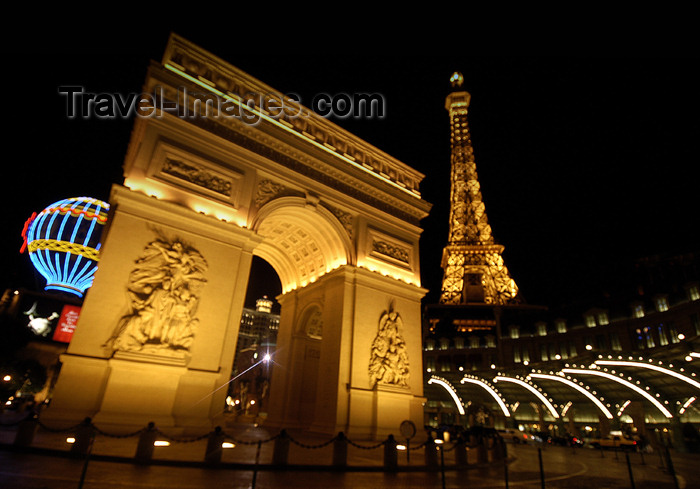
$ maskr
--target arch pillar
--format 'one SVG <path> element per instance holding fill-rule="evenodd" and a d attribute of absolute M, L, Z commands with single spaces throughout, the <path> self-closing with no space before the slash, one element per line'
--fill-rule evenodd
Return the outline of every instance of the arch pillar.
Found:
<path fill-rule="evenodd" d="M 97 424 L 124 428 L 141 427 L 152 421 L 159 426 L 176 426 L 184 428 L 209 428 L 218 423 L 227 390 L 219 388 L 229 380 L 254 248 L 262 240 L 250 230 L 201 215 L 183 206 L 148 197 L 115 185 L 110 199 L 114 209 L 103 243 L 100 265 L 93 286 L 87 293 L 76 330 L 66 353 L 61 356 L 62 367 L 50 406 L 41 416 L 48 423 L 72 424 L 89 416 Z M 172 340 L 178 328 L 190 330 L 178 342 Z M 184 260 L 198 261 L 201 268 L 194 272 Z"/>
<path fill-rule="evenodd" d="M 317 432 L 333 434 L 341 431 L 357 438 L 379 439 L 397 433 L 401 422 L 408 419 L 421 427 L 423 422 L 423 390 L 420 313 L 420 300 L 427 290 L 361 268 L 345 265 L 325 275 L 315 282 L 301 289 L 296 289 L 278 297 L 282 307 L 271 385 L 269 417 L 266 423 L 271 426 L 304 428 Z M 375 383 L 370 376 L 370 364 L 373 360 L 373 347 L 383 325 L 382 319 L 390 309 L 400 317 L 398 332 L 403 341 L 408 363 L 408 375 L 404 382 L 392 383 L 390 375 Z M 321 310 L 322 325 L 321 340 L 313 340 L 306 329 L 309 306 Z"/>

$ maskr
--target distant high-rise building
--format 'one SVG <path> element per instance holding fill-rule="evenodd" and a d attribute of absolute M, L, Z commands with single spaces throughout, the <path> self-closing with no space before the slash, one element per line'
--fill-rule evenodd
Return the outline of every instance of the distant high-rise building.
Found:
<path fill-rule="evenodd" d="M 256 300 L 256 309 L 244 308 L 242 313 L 233 368 L 234 375 L 241 372 L 238 365 L 239 355 L 241 351 L 250 349 L 254 345 L 256 345 L 261 354 L 268 353 L 274 350 L 278 333 L 280 316 L 272 313 L 272 309 L 273 301 L 266 296 Z"/>
<path fill-rule="evenodd" d="M 270 384 L 271 371 L 270 360 L 275 350 L 280 317 L 272 312 L 273 301 L 265 296 L 257 300 L 255 309 L 244 308 L 242 313 L 238 338 L 232 373 L 232 381 L 229 386 L 229 396 L 227 400 L 229 407 L 237 413 L 255 416 L 267 410 L 266 402 Z"/>

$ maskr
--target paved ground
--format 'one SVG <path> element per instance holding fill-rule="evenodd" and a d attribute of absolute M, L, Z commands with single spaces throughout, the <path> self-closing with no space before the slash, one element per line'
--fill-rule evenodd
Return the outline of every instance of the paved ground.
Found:
<path fill-rule="evenodd" d="M 439 469 L 426 472 L 424 449 L 410 450 L 410 463 L 405 452 L 399 452 L 397 473 L 383 472 L 384 449 L 366 441 L 348 447 L 348 471 L 331 470 L 333 446 L 325 444 L 329 438 L 292 432 L 287 471 L 271 466 L 274 443 L 262 443 L 256 468 L 257 440 L 268 440 L 271 434 L 250 424 L 226 428 L 226 432 L 244 443 L 223 451 L 222 462 L 218 468 L 209 468 L 202 463 L 208 439 L 175 441 L 172 437 L 170 447 L 156 447 L 153 453 L 153 463 L 144 466 L 133 462 L 139 437 L 115 437 L 97 433 L 90 459 L 69 457 L 71 444 L 65 443 L 69 433 L 38 430 L 30 449 L 21 449 L 13 446 L 17 427 L 0 428 L 0 488 L 52 489 L 75 488 L 95 489 L 142 488 L 298 488 L 443 488 L 443 472 Z M 468 453 L 469 467 L 462 470 L 454 469 L 455 453 L 445 446 L 444 488 L 489 488 L 510 486 L 527 489 L 541 488 L 540 455 L 545 476 L 544 486 L 548 488 L 594 489 L 631 487 L 630 470 L 636 489 L 700 488 L 700 454 L 669 453 L 678 478 L 674 481 L 666 460 L 657 453 L 646 454 L 630 453 L 628 461 L 624 453 L 604 452 L 584 448 L 542 447 L 527 445 L 508 445 L 508 464 L 498 461 L 478 465 L 475 450 Z"/>

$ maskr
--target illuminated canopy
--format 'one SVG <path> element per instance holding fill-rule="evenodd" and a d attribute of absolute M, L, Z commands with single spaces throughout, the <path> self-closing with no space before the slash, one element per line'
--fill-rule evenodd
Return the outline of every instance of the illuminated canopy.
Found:
<path fill-rule="evenodd" d="M 465 414 L 464 408 L 454 388 L 444 379 L 434 376 L 433 375 L 427 384 L 436 384 L 442 387 L 450 394 L 454 401 L 457 406 L 460 416 Z"/>
<path fill-rule="evenodd" d="M 485 381 L 466 376 L 460 380 L 461 383 L 470 383 L 478 385 L 486 390 L 494 399 L 497 402 L 503 413 L 506 417 L 510 417 L 510 413 L 504 401 L 496 390 L 494 389 Z"/>
<path fill-rule="evenodd" d="M 81 297 L 92 284 L 99 258 L 100 240 L 102 229 L 107 220 L 109 204 L 99 200 L 87 197 L 67 198 L 53 203 L 27 222 L 23 235 L 26 240 L 22 250 L 26 249 L 34 266 L 47 280 L 45 290 L 57 290 L 71 293 Z"/>
<path fill-rule="evenodd" d="M 602 372 L 598 370 L 580 369 L 576 369 L 564 368 L 561 372 L 582 375 L 593 375 L 609 379 L 622 385 L 636 392 L 648 400 L 661 411 L 666 418 L 672 418 L 673 416 L 663 405 L 647 392 L 628 381 L 606 372 Z"/>
<path fill-rule="evenodd" d="M 615 366 L 624 366 L 640 368 L 652 370 L 671 376 L 697 388 L 700 389 L 700 383 L 687 376 L 663 367 L 649 363 L 630 361 L 602 360 L 598 360 L 594 362 L 596 365 Z"/>
<path fill-rule="evenodd" d="M 532 373 L 528 376 L 535 378 L 539 378 L 551 380 L 559 382 L 569 386 L 581 393 L 594 403 L 608 419 L 613 419 L 612 413 L 607 409 L 605 405 L 589 392 L 574 382 L 562 377 L 555 375 L 551 375 Z"/>
<path fill-rule="evenodd" d="M 498 376 L 493 380 L 497 381 L 510 382 L 520 385 L 525 388 L 531 392 L 547 407 L 551 414 L 555 419 L 559 418 L 559 414 L 549 400 L 540 392 L 534 387 L 528 383 L 519 379 L 505 376 Z"/>

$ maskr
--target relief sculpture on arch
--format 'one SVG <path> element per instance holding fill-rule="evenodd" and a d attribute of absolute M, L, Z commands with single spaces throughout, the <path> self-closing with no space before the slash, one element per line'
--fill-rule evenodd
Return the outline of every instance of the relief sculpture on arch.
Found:
<path fill-rule="evenodd" d="M 403 335 L 403 322 L 398 312 L 395 312 L 392 300 L 388 311 L 383 312 L 379 321 L 378 331 L 372 343 L 369 367 L 370 384 L 373 388 L 376 384 L 390 385 L 400 387 L 408 387 L 409 377 L 409 363 L 406 345 Z"/>
<path fill-rule="evenodd" d="M 129 312 L 121 318 L 115 332 L 105 345 L 112 352 L 141 352 L 179 358 L 186 358 L 193 343 L 198 323 L 196 313 L 202 288 L 207 281 L 204 275 L 208 267 L 207 262 L 197 250 L 177 239 L 158 238 L 147 245 L 130 274 L 127 289 L 129 300 Z"/>

